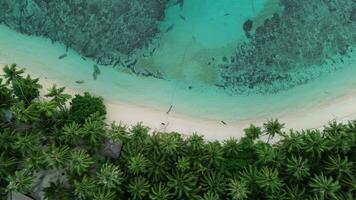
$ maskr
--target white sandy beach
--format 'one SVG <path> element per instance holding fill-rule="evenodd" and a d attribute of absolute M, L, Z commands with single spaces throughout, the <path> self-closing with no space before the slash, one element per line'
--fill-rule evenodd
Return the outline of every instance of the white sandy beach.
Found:
<path fill-rule="evenodd" d="M 240 138 L 244 134 L 243 129 L 249 126 L 250 124 L 261 125 L 269 119 L 267 118 L 252 118 L 248 120 L 239 121 L 225 125 L 221 121 L 196 118 L 191 117 L 177 113 L 173 110 L 167 115 L 165 110 L 154 109 L 120 101 L 112 101 L 105 98 L 105 102 L 107 109 L 107 119 L 108 123 L 115 121 L 129 126 L 134 125 L 139 122 L 151 128 L 152 131 L 178 132 L 185 135 L 190 135 L 195 132 L 204 135 L 207 140 L 223 140 L 231 137 Z M 293 129 L 297 130 L 313 128 L 321 128 L 331 120 L 335 120 L 339 122 L 347 122 L 345 121 L 356 119 L 356 90 L 342 96 L 335 98 L 328 102 L 323 102 L 311 108 L 294 112 L 287 112 L 273 117 L 286 124 L 285 130 Z M 49 80 L 42 76 L 27 70 L 31 76 L 40 78 L 40 82 L 43 86 L 43 93 L 54 84 L 61 85 L 58 80 Z M 82 93 L 83 91 L 71 88 L 67 88 L 67 93 L 72 94 Z"/>

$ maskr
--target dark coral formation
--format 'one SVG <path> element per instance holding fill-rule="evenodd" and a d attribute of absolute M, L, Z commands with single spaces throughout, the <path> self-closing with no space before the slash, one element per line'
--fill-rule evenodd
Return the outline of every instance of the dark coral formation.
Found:
<path fill-rule="evenodd" d="M 295 86 L 306 82 L 316 76 L 315 74 L 308 74 L 312 67 L 323 65 L 329 59 L 338 55 L 345 56 L 356 43 L 356 25 L 355 16 L 356 0 L 281 0 L 280 2 L 284 7 L 284 11 L 280 14 L 275 14 L 270 19 L 266 19 L 263 25 L 257 28 L 251 35 L 250 39 L 238 46 L 233 62 L 224 63 L 220 65 L 221 77 L 221 83 L 217 84 L 234 93 L 244 93 L 249 90 L 255 93 L 266 93 L 275 92 Z M 249 32 L 251 22 L 246 22 L 243 26 L 245 32 Z"/>
<path fill-rule="evenodd" d="M 168 0 L 66 0 L 0 0 L 0 23 L 4 23 L 10 27 L 22 33 L 32 35 L 43 36 L 49 38 L 53 41 L 61 42 L 77 51 L 87 57 L 97 60 L 99 64 L 108 65 L 119 64 L 121 55 L 131 55 L 137 50 L 146 47 L 159 32 L 158 22 L 164 18 L 164 14 Z"/>

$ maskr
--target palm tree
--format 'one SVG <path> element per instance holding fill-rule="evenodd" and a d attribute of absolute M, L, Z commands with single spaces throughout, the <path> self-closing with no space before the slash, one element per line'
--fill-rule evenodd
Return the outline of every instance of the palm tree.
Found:
<path fill-rule="evenodd" d="M 98 188 L 100 189 L 96 191 L 93 195 L 93 200 L 116 200 L 117 198 L 117 196 L 114 191 L 110 190 L 106 188 L 102 189 L 103 188 Z"/>
<path fill-rule="evenodd" d="M 72 174 L 76 174 L 80 175 L 87 171 L 89 171 L 88 170 L 94 162 L 93 161 L 89 154 L 88 154 L 82 149 L 79 149 L 71 151 L 70 156 L 67 162 L 67 167 L 70 173 L 71 172 Z"/>
<path fill-rule="evenodd" d="M 304 187 L 300 187 L 299 185 L 293 185 L 291 186 L 287 185 L 286 188 L 286 194 L 287 194 L 286 198 L 289 200 L 303 200 L 307 199 L 305 197 L 306 191 Z"/>
<path fill-rule="evenodd" d="M 159 182 L 165 179 L 166 179 L 166 175 L 170 168 L 169 163 L 168 164 L 163 156 L 161 156 L 153 154 L 148 163 L 148 167 L 147 174 L 148 178 L 154 182 Z"/>
<path fill-rule="evenodd" d="M 148 159 L 146 159 L 144 155 L 140 153 L 139 153 L 136 155 L 131 157 L 128 163 L 128 168 L 131 173 L 135 175 L 139 175 L 138 174 L 147 172 L 147 168 L 149 163 Z"/>
<path fill-rule="evenodd" d="M 205 174 L 204 174 L 201 181 L 202 191 L 209 192 L 209 191 L 219 196 L 223 194 L 226 186 L 225 178 L 222 172 L 215 171 L 211 171 Z"/>
<path fill-rule="evenodd" d="M 278 175 L 278 171 L 275 169 L 271 169 L 267 167 L 264 167 L 257 175 L 256 180 L 257 184 L 268 193 L 278 193 L 281 188 L 282 185 L 282 181 L 279 179 Z"/>
<path fill-rule="evenodd" d="M 17 70 L 17 66 L 18 65 L 14 64 L 9 65 L 11 66 L 5 65 L 4 69 L 3 67 L 4 76 L 7 80 L 6 83 L 8 84 L 12 81 L 22 76 L 19 76 L 24 73 L 24 69 Z"/>
<path fill-rule="evenodd" d="M 89 146 L 94 150 L 95 150 L 100 147 L 103 143 L 105 138 L 104 137 L 105 129 L 104 131 L 105 124 L 104 120 L 98 115 L 94 114 L 95 115 L 92 115 L 88 118 L 85 121 L 82 128 L 81 129 L 81 133 L 82 131 L 84 137 L 88 142 L 90 144 Z"/>
<path fill-rule="evenodd" d="M 190 199 L 195 196 L 196 191 L 197 187 L 197 180 L 196 176 L 192 173 L 190 172 L 182 173 L 178 172 L 174 172 L 173 175 L 169 175 L 168 177 L 168 181 L 167 185 L 173 192 L 175 199 Z"/>
<path fill-rule="evenodd" d="M 12 90 L 10 90 L 7 86 L 2 83 L 2 79 L 0 77 L 0 112 L 1 110 L 1 109 L 10 107 L 10 105 L 14 102 L 13 93 L 12 95 Z"/>
<path fill-rule="evenodd" d="M 213 192 L 210 192 L 210 191 L 206 193 L 201 197 L 200 196 L 199 200 L 220 200 L 219 195 L 218 195 Z"/>
<path fill-rule="evenodd" d="M 14 142 L 13 143 L 14 149 L 15 149 L 25 157 L 28 156 L 33 156 L 33 153 L 37 151 L 41 148 L 41 139 L 39 135 L 38 134 L 30 133 L 22 134 L 24 133 L 16 133 L 16 138 Z"/>
<path fill-rule="evenodd" d="M 150 200 L 167 200 L 171 199 L 170 197 L 172 196 L 168 189 L 166 185 L 164 185 L 161 183 L 154 185 L 151 189 L 151 193 L 149 195 Z"/>
<path fill-rule="evenodd" d="M 235 138 L 230 138 L 228 139 L 223 141 L 223 145 L 224 157 L 231 158 L 237 157 L 239 153 L 239 147 L 238 140 Z"/>
<path fill-rule="evenodd" d="M 60 132 L 60 139 L 69 145 L 74 145 L 79 144 L 80 141 L 82 137 L 82 133 L 79 124 L 73 121 L 73 122 L 64 125 L 64 126 Z"/>
<path fill-rule="evenodd" d="M 28 107 L 26 109 L 25 103 L 22 101 L 15 105 L 10 108 L 10 112 L 13 114 L 15 121 L 19 124 L 23 123 L 28 124 L 34 122 L 39 121 L 40 117 L 40 113 L 34 104 L 32 104 Z"/>
<path fill-rule="evenodd" d="M 309 185 L 312 189 L 311 191 L 316 194 L 319 198 L 320 200 L 329 199 L 336 199 L 336 192 L 340 189 L 340 185 L 338 180 L 334 181 L 332 177 L 327 177 L 322 174 L 321 174 L 314 177 L 309 184 Z"/>
<path fill-rule="evenodd" d="M 258 156 L 258 162 L 259 162 L 265 165 L 266 164 L 271 163 L 276 161 L 277 153 L 275 149 L 270 145 L 267 143 L 262 142 L 258 142 L 255 146 L 256 148 L 256 152 Z"/>
<path fill-rule="evenodd" d="M 6 179 L 6 180 L 8 183 L 6 190 L 8 192 L 17 192 L 25 194 L 29 192 L 30 192 L 31 189 L 33 185 L 33 181 L 34 179 L 31 173 L 30 173 L 26 170 L 19 170 L 21 171 L 16 171 L 14 175 L 8 175 Z"/>
<path fill-rule="evenodd" d="M 54 84 L 48 91 L 48 93 L 44 96 L 52 98 L 51 101 L 55 102 L 62 110 L 65 110 L 65 104 L 71 97 L 71 95 L 67 94 L 64 93 L 65 87 L 63 87 L 57 88 L 56 84 Z"/>
<path fill-rule="evenodd" d="M 207 167 L 212 168 L 219 168 L 224 162 L 225 161 L 224 154 L 223 150 L 219 142 L 215 141 L 216 142 L 209 142 L 209 143 L 205 145 L 205 151 L 203 157 L 204 161 L 205 159 L 204 163 L 206 163 Z"/>
<path fill-rule="evenodd" d="M 197 133 L 192 133 L 194 134 L 190 136 L 187 140 L 187 146 L 190 148 L 193 153 L 196 152 L 201 152 L 205 145 L 205 143 L 204 139 L 202 135 L 198 135 Z"/>
<path fill-rule="evenodd" d="M 336 155 L 329 156 L 329 160 L 326 163 L 325 169 L 329 174 L 336 175 L 337 179 L 340 179 L 342 176 L 347 175 L 351 175 L 352 173 L 352 171 L 353 163 L 348 161 L 348 157 L 346 156 L 343 158 L 341 158 L 340 154 L 336 154 Z"/>
<path fill-rule="evenodd" d="M 282 152 L 291 153 L 295 153 L 293 152 L 299 153 L 304 145 L 304 143 L 302 135 L 300 132 L 291 130 L 289 134 L 280 141 L 281 147 L 279 148 L 286 150 Z"/>
<path fill-rule="evenodd" d="M 248 128 L 244 129 L 245 135 L 247 137 L 253 140 L 257 139 L 261 136 L 262 132 L 261 128 L 254 125 L 252 123 Z"/>
<path fill-rule="evenodd" d="M 59 200 L 57 199 L 66 200 L 70 200 L 75 199 L 72 193 L 72 191 L 65 186 L 64 183 L 58 180 L 55 182 L 50 182 L 50 186 L 45 188 L 44 189 L 43 191 L 45 195 L 45 199 L 50 200 Z"/>
<path fill-rule="evenodd" d="M 47 165 L 48 167 L 57 169 L 59 168 L 63 168 L 69 157 L 69 147 L 65 146 L 59 146 L 59 147 L 52 145 L 48 150 L 44 152 L 44 161 Z"/>
<path fill-rule="evenodd" d="M 270 119 L 272 120 L 268 120 L 268 122 L 263 124 L 264 130 L 264 131 L 268 136 L 268 138 L 267 143 L 268 143 L 270 139 L 275 137 L 276 134 L 281 135 L 285 135 L 282 131 L 285 125 L 284 124 L 279 122 L 278 119 Z"/>
<path fill-rule="evenodd" d="M 299 157 L 295 157 L 293 154 L 290 160 L 289 158 L 288 158 L 286 166 L 286 171 L 291 174 L 298 181 L 302 180 L 304 178 L 308 177 L 310 174 L 310 166 L 307 159 L 303 159 L 305 158 L 298 156 Z M 292 178 L 291 180 L 293 180 Z"/>
<path fill-rule="evenodd" d="M 191 166 L 189 159 L 186 157 L 182 157 L 178 158 L 178 159 L 176 163 L 176 168 L 177 168 L 179 172 L 185 172 L 189 170 L 190 168 L 190 164 Z"/>
<path fill-rule="evenodd" d="M 306 130 L 308 131 L 303 131 L 303 137 L 302 135 L 303 140 L 303 144 L 302 149 L 304 151 L 310 155 L 311 159 L 320 159 L 322 155 L 322 153 L 329 149 L 329 145 L 328 141 L 324 139 L 324 138 L 319 130 Z"/>
<path fill-rule="evenodd" d="M 26 105 L 29 105 L 32 100 L 37 98 L 40 96 L 40 92 L 39 90 L 43 87 L 38 83 L 39 79 L 38 78 L 34 79 L 31 78 L 30 75 L 27 75 L 26 78 L 22 78 L 22 77 L 14 79 L 12 82 L 12 85 L 14 93 L 18 98 L 20 100 L 26 102 Z"/>
<path fill-rule="evenodd" d="M 228 185 L 228 193 L 232 200 L 242 200 L 247 199 L 250 192 L 247 185 L 244 181 L 240 181 L 236 179 L 231 179 Z"/>
<path fill-rule="evenodd" d="M 0 161 L 1 165 L 0 170 L 0 180 L 4 180 L 5 178 L 8 174 L 12 174 L 11 172 L 16 169 L 16 164 L 17 166 L 18 162 L 15 158 L 8 155 L 4 152 L 0 153 Z"/>
<path fill-rule="evenodd" d="M 128 191 L 130 194 L 133 200 L 137 200 L 146 199 L 144 198 L 148 195 L 150 186 L 149 182 L 144 177 L 140 176 L 139 177 L 135 177 L 135 178 L 131 180 L 128 186 Z"/>
<path fill-rule="evenodd" d="M 124 179 L 124 174 L 117 166 L 110 164 L 105 163 L 100 169 L 98 173 L 97 171 L 97 175 L 96 182 L 100 185 L 107 189 L 118 189 L 119 187 L 122 183 Z"/>
<path fill-rule="evenodd" d="M 95 193 L 96 186 L 94 180 L 91 178 L 87 176 L 83 176 L 81 180 L 80 181 L 74 180 L 74 193 L 76 197 L 82 200 L 90 199 L 93 197 L 93 193 Z"/>

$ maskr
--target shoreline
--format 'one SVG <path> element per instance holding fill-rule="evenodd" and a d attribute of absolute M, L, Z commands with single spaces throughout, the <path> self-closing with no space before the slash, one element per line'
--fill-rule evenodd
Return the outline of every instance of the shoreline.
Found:
<path fill-rule="evenodd" d="M 121 123 L 130 127 L 131 126 L 141 122 L 144 125 L 149 127 L 154 132 L 177 132 L 186 136 L 195 133 L 203 135 L 206 140 L 217 140 L 221 141 L 231 137 L 240 138 L 244 135 L 243 129 L 249 127 L 250 123 L 261 127 L 269 118 L 255 118 L 224 124 L 220 121 L 193 117 L 177 113 L 173 110 L 167 115 L 167 111 L 138 105 L 122 101 L 106 99 L 103 99 L 107 109 L 107 114 L 106 118 L 108 123 L 114 122 Z M 356 103 L 356 90 L 351 92 L 314 106 L 312 110 L 308 108 L 295 112 L 287 112 L 276 116 L 281 123 L 285 123 L 285 131 L 291 129 L 295 130 L 308 129 L 317 129 L 321 128 L 334 119 L 338 122 L 346 122 L 350 120 L 356 119 L 356 109 L 350 110 Z M 65 86 L 68 94 L 81 94 L 85 91 L 68 87 L 62 84 L 57 80 L 49 80 L 27 69 L 25 74 L 29 74 L 34 78 L 40 78 L 39 82 L 43 87 L 41 91 L 42 94 L 54 84 L 61 87 Z"/>

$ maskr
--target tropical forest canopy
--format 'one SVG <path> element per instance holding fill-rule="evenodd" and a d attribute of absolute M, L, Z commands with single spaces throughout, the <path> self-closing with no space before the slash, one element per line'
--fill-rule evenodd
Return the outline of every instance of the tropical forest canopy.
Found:
<path fill-rule="evenodd" d="M 41 86 L 35 78 L 23 75 L 24 71 L 14 65 L 3 67 L 4 74 L 0 81 L 0 193 L 4 199 L 7 192 L 19 192 L 37 199 L 45 198 L 49 200 L 71 200 L 75 199 L 88 200 L 144 199 L 159 200 L 220 200 L 230 199 L 235 200 L 265 200 L 269 199 L 288 200 L 354 200 L 356 195 L 356 121 L 343 124 L 332 122 L 322 130 L 283 131 L 284 125 L 277 120 L 269 120 L 261 127 L 252 125 L 245 130 L 245 136 L 239 139 L 229 138 L 222 142 L 205 140 L 203 136 L 195 134 L 186 138 L 178 133 L 149 133 L 149 128 L 140 124 L 130 127 L 114 123 L 107 125 L 105 119 L 105 106 L 102 98 L 86 93 L 72 97 L 65 93 L 65 89 L 55 85 L 49 89 L 44 98 L 39 98 Z M 277 143 L 271 143 L 269 139 L 277 135 L 281 138 Z M 259 138 L 263 135 L 268 135 L 268 142 Z"/>

